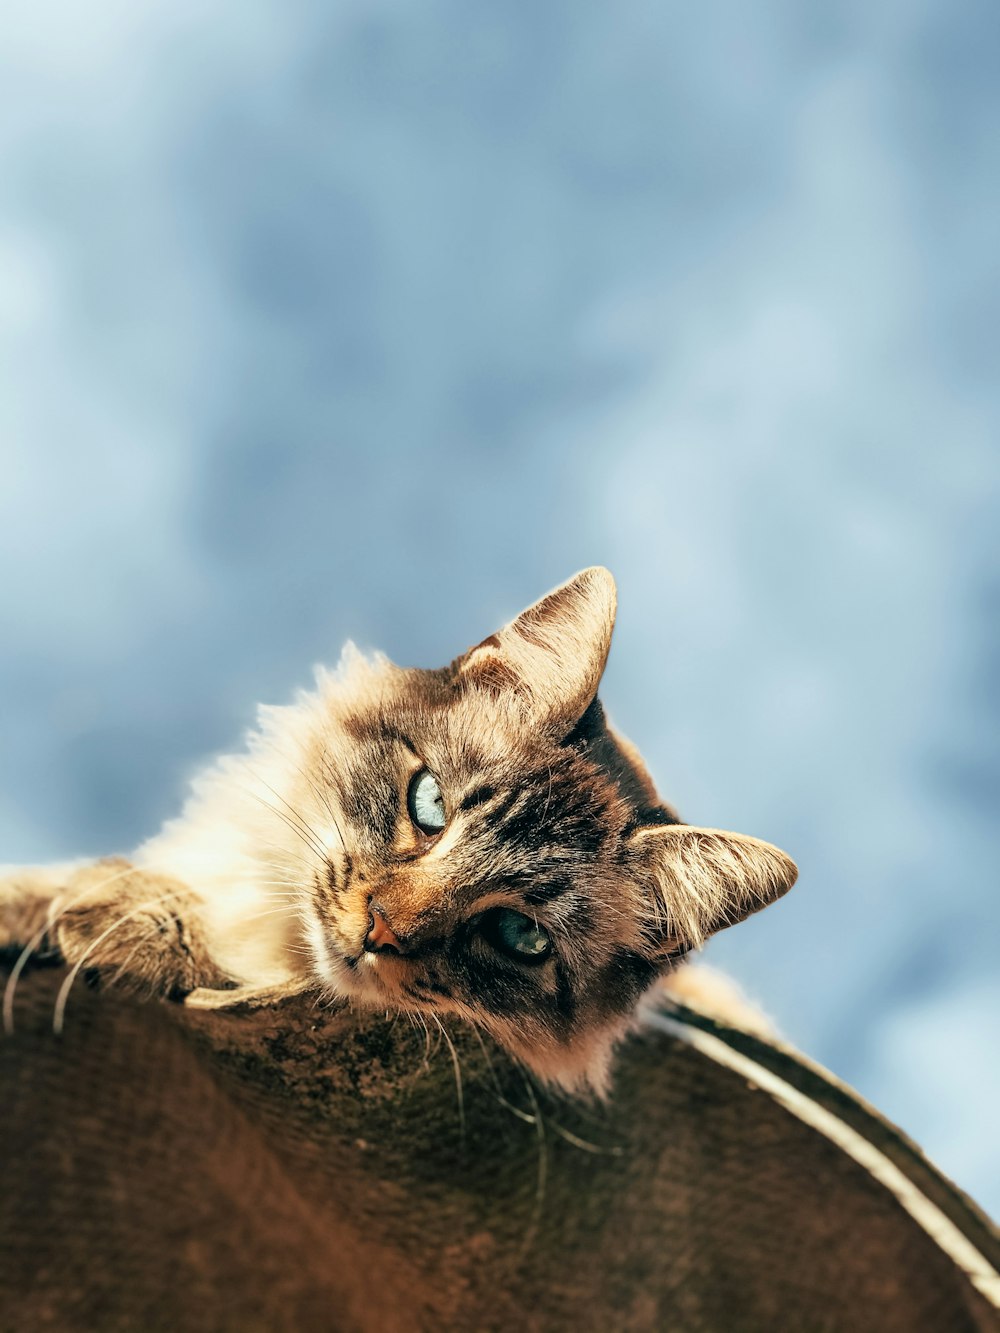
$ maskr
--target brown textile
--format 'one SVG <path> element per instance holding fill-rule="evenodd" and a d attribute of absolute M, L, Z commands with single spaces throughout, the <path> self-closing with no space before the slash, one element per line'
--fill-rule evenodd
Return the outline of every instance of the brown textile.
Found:
<path fill-rule="evenodd" d="M 448 1045 L 432 1032 L 430 1047 L 406 1019 L 325 1011 L 304 997 L 254 1011 L 201 1012 L 75 989 L 61 1038 L 51 1033 L 52 1004 L 62 973 L 39 970 L 20 980 L 14 1037 L 0 1037 L 0 1136 L 4 1157 L 0 1210 L 0 1326 L 4 1330 L 191 1330 L 692 1330 L 904 1330 L 909 1333 L 996 1329 L 998 1313 L 955 1263 L 867 1169 L 744 1077 L 665 1030 L 648 1030 L 623 1055 L 611 1104 L 580 1106 L 546 1097 L 472 1033 L 454 1030 L 462 1096 Z M 900 1136 L 833 1081 L 784 1050 L 688 1016 L 688 1022 L 711 1030 L 864 1133 L 996 1266 L 1000 1246 L 987 1221 Z"/>

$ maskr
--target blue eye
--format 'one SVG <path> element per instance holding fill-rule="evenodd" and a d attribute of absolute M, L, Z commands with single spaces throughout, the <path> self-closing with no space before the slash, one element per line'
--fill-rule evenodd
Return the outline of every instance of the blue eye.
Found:
<path fill-rule="evenodd" d="M 442 795 L 436 779 L 428 770 L 424 769 L 415 774 L 409 785 L 407 796 L 408 811 L 412 821 L 421 831 L 430 836 L 436 835 L 445 827 L 446 819 Z"/>
<path fill-rule="evenodd" d="M 532 918 L 511 909 L 499 908 L 485 913 L 480 926 L 480 933 L 494 948 L 522 962 L 539 963 L 548 958 L 552 950 L 552 941 L 547 931 Z"/>

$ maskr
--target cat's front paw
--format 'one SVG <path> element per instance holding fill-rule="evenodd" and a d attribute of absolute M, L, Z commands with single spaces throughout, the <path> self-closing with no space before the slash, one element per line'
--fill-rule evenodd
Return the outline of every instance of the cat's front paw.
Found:
<path fill-rule="evenodd" d="M 204 981 L 205 961 L 196 944 L 190 891 L 179 881 L 153 876 L 120 861 L 109 861 L 85 868 L 76 875 L 69 891 L 53 905 L 51 934 L 65 961 L 77 968 L 94 968 L 104 979 L 152 994 L 177 995 L 193 989 Z"/>

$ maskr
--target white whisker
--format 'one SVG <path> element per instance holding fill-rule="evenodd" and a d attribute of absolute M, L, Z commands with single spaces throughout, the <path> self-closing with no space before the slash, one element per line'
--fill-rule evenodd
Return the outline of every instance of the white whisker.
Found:
<path fill-rule="evenodd" d="M 14 1002 L 19 979 L 32 955 L 49 932 L 53 931 L 60 918 L 71 908 L 76 906 L 91 893 L 101 891 L 138 870 L 136 866 L 128 865 L 105 880 L 87 885 L 61 902 L 56 910 L 51 910 L 58 899 L 53 899 L 45 924 L 31 937 L 17 958 L 5 985 L 3 1001 L 3 1029 L 7 1036 L 12 1035 L 14 1030 Z M 147 873 L 144 866 L 141 873 Z"/>
<path fill-rule="evenodd" d="M 460 1061 L 454 1044 L 439 1017 L 434 1013 L 433 1017 L 449 1050 L 453 1066 L 456 1085 L 456 1093 L 460 1133 L 463 1140 L 465 1135 L 464 1099 Z"/>
<path fill-rule="evenodd" d="M 53 1017 L 53 1031 L 58 1035 L 63 1031 L 65 1011 L 71 989 L 77 977 L 88 959 L 99 945 L 124 924 L 142 913 L 162 904 L 167 901 L 184 895 L 187 890 L 179 889 L 153 900 L 146 900 L 115 921 L 89 944 L 80 958 L 70 970 L 57 995 Z"/>

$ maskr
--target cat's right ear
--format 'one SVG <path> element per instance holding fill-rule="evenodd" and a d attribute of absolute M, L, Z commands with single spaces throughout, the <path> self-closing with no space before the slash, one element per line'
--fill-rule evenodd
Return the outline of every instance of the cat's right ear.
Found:
<path fill-rule="evenodd" d="M 612 575 L 600 566 L 584 570 L 520 614 L 517 618 L 457 659 L 453 666 L 462 683 L 499 695 L 508 691 L 520 697 L 529 721 L 560 737 L 570 731 L 595 697 L 609 652 L 616 611 L 616 587 Z"/>
<path fill-rule="evenodd" d="M 783 896 L 794 885 L 798 870 L 793 860 L 777 847 L 758 839 L 726 831 L 675 824 L 643 826 L 631 834 L 625 846 L 626 863 L 641 890 L 646 916 L 644 932 L 652 958 L 667 962 L 691 949 L 700 947 L 709 936 L 748 917 Z"/>

